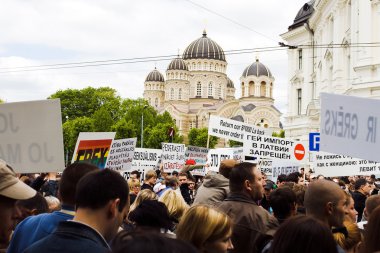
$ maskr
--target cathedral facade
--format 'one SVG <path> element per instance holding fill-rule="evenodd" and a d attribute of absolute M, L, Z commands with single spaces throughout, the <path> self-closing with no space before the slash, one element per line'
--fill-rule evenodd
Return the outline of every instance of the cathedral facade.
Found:
<path fill-rule="evenodd" d="M 210 39 L 204 30 L 202 37 L 192 42 L 184 51 L 183 55 L 172 60 L 166 70 L 165 76 L 156 69 L 150 72 L 144 81 L 144 97 L 159 113 L 169 112 L 175 121 L 180 133 L 186 138 L 189 131 L 193 128 L 199 128 L 208 127 L 209 115 L 214 115 L 232 119 L 277 131 L 281 129 L 280 117 L 282 113 L 274 107 L 273 90 L 275 80 L 270 70 L 263 64 L 257 60 L 244 69 L 240 78 L 241 97 L 237 99 L 235 95 L 235 86 L 233 82 L 226 74 L 227 62 L 223 49 L 214 41 Z"/>

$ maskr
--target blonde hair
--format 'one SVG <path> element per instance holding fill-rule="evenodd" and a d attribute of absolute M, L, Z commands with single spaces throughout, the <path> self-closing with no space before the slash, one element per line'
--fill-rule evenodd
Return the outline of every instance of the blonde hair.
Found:
<path fill-rule="evenodd" d="M 157 200 L 158 198 L 157 194 L 152 191 L 148 189 L 144 189 L 138 193 L 134 202 L 130 207 L 129 213 L 130 212 L 131 212 L 140 204 L 145 200 Z"/>
<path fill-rule="evenodd" d="M 165 204 L 168 209 L 170 217 L 177 219 L 179 221 L 183 215 L 189 208 L 189 207 L 184 200 L 181 194 L 177 193 L 175 190 L 169 189 L 168 191 L 167 189 L 159 199 L 159 201 Z"/>
<path fill-rule="evenodd" d="M 197 205 L 190 208 L 183 217 L 180 222 L 177 228 L 176 232 L 177 238 L 192 243 L 196 248 L 201 249 L 204 244 L 208 242 L 213 242 L 219 239 L 221 239 L 229 235 L 232 231 L 232 222 L 228 215 L 213 208 L 208 206 L 202 205 Z"/>
<path fill-rule="evenodd" d="M 351 222 L 347 220 L 343 222 L 343 223 L 346 228 L 348 233 L 348 234 L 347 238 L 343 233 L 334 233 L 333 235 L 335 240 L 340 247 L 347 251 L 352 249 L 358 245 L 363 239 L 362 234 L 360 230 L 356 224 Z"/>
<path fill-rule="evenodd" d="M 128 184 L 130 193 L 131 192 L 133 192 L 135 186 L 136 187 L 140 187 L 141 185 L 139 180 L 137 179 L 130 178 L 130 180 L 129 178 L 127 182 Z"/>
<path fill-rule="evenodd" d="M 157 172 L 156 174 L 155 170 L 150 170 L 146 172 L 145 175 L 145 180 L 148 180 L 154 177 L 157 178 Z"/>

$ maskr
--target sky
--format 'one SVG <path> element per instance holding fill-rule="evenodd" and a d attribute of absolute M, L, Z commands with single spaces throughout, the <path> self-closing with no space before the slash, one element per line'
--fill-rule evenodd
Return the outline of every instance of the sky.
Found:
<path fill-rule="evenodd" d="M 148 73 L 156 67 L 163 75 L 170 61 L 152 60 L 141 62 L 127 63 L 113 60 L 163 56 L 174 56 L 182 53 L 191 42 L 201 37 L 204 28 L 210 38 L 219 44 L 225 51 L 278 46 L 278 42 L 282 41 L 280 34 L 285 33 L 293 21 L 298 11 L 307 0 L 202 0 L 141 0 L 137 1 L 125 0 L 2 0 L 0 11 L 0 99 L 10 102 L 46 99 L 50 95 L 59 90 L 70 88 L 80 89 L 90 86 L 95 87 L 108 86 L 117 90 L 121 98 L 137 98 L 143 96 L 143 84 Z M 227 74 L 235 84 L 237 98 L 241 96 L 239 79 L 244 69 L 257 58 L 269 68 L 275 78 L 274 87 L 275 106 L 285 115 L 287 108 L 288 63 L 286 50 L 251 52 L 243 54 L 227 54 Z M 104 61 L 89 64 L 107 63 L 108 65 L 86 67 L 68 68 L 67 63 L 89 62 Z M 48 67 L 29 67 L 42 65 L 55 65 Z"/>

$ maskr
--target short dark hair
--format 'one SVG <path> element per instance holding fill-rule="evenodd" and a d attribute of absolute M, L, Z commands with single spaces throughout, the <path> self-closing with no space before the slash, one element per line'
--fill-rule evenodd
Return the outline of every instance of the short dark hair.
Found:
<path fill-rule="evenodd" d="M 355 183 L 354 188 L 355 186 L 355 190 L 359 190 L 361 187 L 362 186 L 367 184 L 368 183 L 366 179 L 362 178 L 359 178 Z"/>
<path fill-rule="evenodd" d="M 178 176 L 179 175 L 178 171 L 173 171 L 172 174 L 174 176 Z"/>
<path fill-rule="evenodd" d="M 284 187 L 276 189 L 270 193 L 270 204 L 273 210 L 274 216 L 278 219 L 280 223 L 284 220 L 289 217 L 293 208 L 295 208 L 296 199 L 296 195 L 293 191 L 293 190 L 287 187 Z"/>
<path fill-rule="evenodd" d="M 109 169 L 104 169 L 94 172 L 90 173 L 83 177 L 78 183 L 76 195 L 76 208 L 85 208 L 98 209 L 103 207 L 111 200 L 120 199 L 120 204 L 118 210 L 121 212 L 127 203 L 129 194 L 129 189 L 127 181 L 118 173 Z"/>
<path fill-rule="evenodd" d="M 183 172 L 182 172 L 177 175 L 179 176 L 186 176 L 187 179 L 188 177 L 187 173 Z"/>
<path fill-rule="evenodd" d="M 138 179 L 140 179 L 140 175 L 141 173 L 139 171 L 135 170 L 130 173 L 131 175 L 134 174 L 135 174 Z"/>
<path fill-rule="evenodd" d="M 178 179 L 174 176 L 168 176 L 165 180 L 165 182 L 166 186 L 171 187 L 178 186 Z"/>
<path fill-rule="evenodd" d="M 233 192 L 241 192 L 243 189 L 245 180 L 253 181 L 255 180 L 255 176 L 252 172 L 255 167 L 256 169 L 256 164 L 254 163 L 244 162 L 239 164 L 238 164 L 232 168 L 230 173 L 229 176 L 229 183 L 230 191 Z"/>
<path fill-rule="evenodd" d="M 37 192 L 37 194 L 33 197 L 29 199 L 23 200 L 18 200 L 16 204 L 17 206 L 21 206 L 27 209 L 31 210 L 36 209 L 36 215 L 38 214 L 45 213 L 49 212 L 49 207 L 47 202 L 45 198 L 41 194 Z"/>
<path fill-rule="evenodd" d="M 285 181 L 292 182 L 293 182 L 297 184 L 299 181 L 299 172 L 292 172 L 294 173 L 290 173 L 287 177 L 287 180 Z"/>
<path fill-rule="evenodd" d="M 99 168 L 92 164 L 84 162 L 77 162 L 70 165 L 63 171 L 61 179 L 59 182 L 59 188 L 58 186 L 59 195 L 63 204 L 75 205 L 75 197 L 77 185 L 80 179 L 85 175 L 91 172 L 99 170 Z"/>
<path fill-rule="evenodd" d="M 277 181 L 280 183 L 288 181 L 287 180 L 287 176 L 284 174 L 280 174 L 277 179 Z"/>

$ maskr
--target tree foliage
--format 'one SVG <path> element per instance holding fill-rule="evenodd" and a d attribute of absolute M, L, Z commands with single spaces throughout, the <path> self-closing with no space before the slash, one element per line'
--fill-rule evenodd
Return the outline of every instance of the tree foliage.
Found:
<path fill-rule="evenodd" d="M 165 142 L 166 143 L 172 142 L 175 143 L 182 143 L 183 141 L 183 137 L 178 135 L 178 131 L 177 127 L 174 126 L 175 133 L 174 137 L 172 139 L 168 134 L 168 132 L 171 127 L 173 127 L 173 124 L 169 122 L 170 123 L 166 122 L 167 123 L 159 123 L 155 126 L 149 127 L 144 130 L 144 147 L 154 148 L 157 149 L 161 149 L 161 143 Z"/>
<path fill-rule="evenodd" d="M 280 132 L 276 133 L 278 132 L 273 132 L 272 135 L 273 137 L 284 138 L 285 138 L 285 131 L 281 129 Z"/>
<path fill-rule="evenodd" d="M 230 147 L 242 147 L 243 145 L 243 143 L 241 142 L 236 141 L 232 140 L 229 140 L 228 142 Z"/>
<path fill-rule="evenodd" d="M 197 129 L 199 128 L 194 128 L 192 129 L 191 129 L 188 135 L 189 145 L 201 147 L 207 147 L 208 132 L 208 128 L 203 128 Z M 218 142 L 219 138 L 214 136 L 210 136 L 209 144 L 209 148 L 214 148 Z"/>

